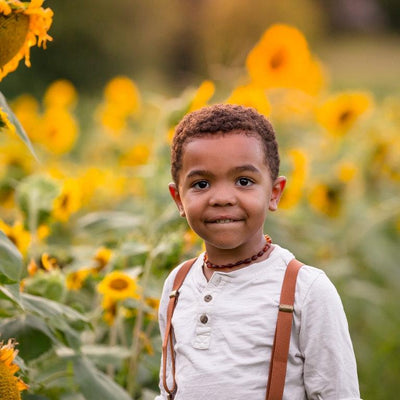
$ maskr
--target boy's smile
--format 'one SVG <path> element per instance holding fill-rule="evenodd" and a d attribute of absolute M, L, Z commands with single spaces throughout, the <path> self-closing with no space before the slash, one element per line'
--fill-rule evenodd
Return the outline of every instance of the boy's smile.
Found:
<path fill-rule="evenodd" d="M 193 139 L 185 144 L 182 160 L 182 167 L 179 173 L 179 186 L 170 183 L 170 191 L 181 213 L 187 220 L 192 229 L 204 240 L 209 258 L 214 263 L 225 263 L 237 261 L 240 257 L 245 258 L 257 253 L 265 244 L 263 229 L 264 223 L 268 210 L 272 211 L 276 209 L 286 181 L 284 177 L 280 177 L 273 182 L 267 165 L 264 147 L 260 139 L 255 135 L 234 132 L 234 133 L 210 135 Z"/>

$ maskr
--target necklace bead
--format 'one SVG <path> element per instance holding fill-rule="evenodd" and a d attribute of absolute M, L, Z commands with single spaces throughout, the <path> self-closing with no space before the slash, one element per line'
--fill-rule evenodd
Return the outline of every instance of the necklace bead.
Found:
<path fill-rule="evenodd" d="M 261 251 L 250 257 L 243 260 L 238 261 L 234 263 L 222 264 L 220 265 L 211 263 L 208 259 L 208 256 L 207 251 L 204 255 L 204 265 L 208 268 L 232 268 L 241 265 L 245 264 L 249 264 L 254 261 L 261 257 L 261 256 L 267 252 L 267 251 L 271 246 L 272 241 L 269 235 L 265 235 L 266 244 L 265 245 Z"/>

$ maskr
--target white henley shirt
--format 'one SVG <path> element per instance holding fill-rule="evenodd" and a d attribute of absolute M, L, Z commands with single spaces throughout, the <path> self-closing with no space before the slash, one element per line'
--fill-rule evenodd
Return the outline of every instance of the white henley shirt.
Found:
<path fill-rule="evenodd" d="M 268 259 L 231 272 L 214 272 L 208 283 L 202 271 L 203 254 L 199 256 L 183 283 L 172 321 L 175 336 L 176 370 L 177 391 L 175 400 L 260 400 L 265 399 L 268 373 L 282 283 L 287 264 L 294 256 L 288 251 L 276 245 Z M 295 297 L 294 314 L 283 400 L 360 400 L 355 357 L 341 300 L 334 286 L 322 270 L 304 265 L 298 275 Z M 159 321 L 162 338 L 165 330 L 167 305 L 178 266 L 170 274 L 165 282 L 159 310 Z M 167 398 L 160 378 L 160 395 L 154 400 L 163 400 Z M 168 367 L 167 380 L 172 387 L 171 375 Z"/>

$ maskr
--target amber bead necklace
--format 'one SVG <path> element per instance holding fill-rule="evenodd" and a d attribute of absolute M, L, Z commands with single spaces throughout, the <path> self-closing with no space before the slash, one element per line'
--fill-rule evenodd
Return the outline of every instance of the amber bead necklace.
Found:
<path fill-rule="evenodd" d="M 272 241 L 269 235 L 265 235 L 266 244 L 265 245 L 259 252 L 254 255 L 250 257 L 233 263 L 225 264 L 214 264 L 209 261 L 207 251 L 204 255 L 204 265 L 208 268 L 218 268 L 216 269 L 225 268 L 231 268 L 239 266 L 245 264 L 249 264 L 253 262 L 259 258 L 266 253 L 271 246 Z"/>

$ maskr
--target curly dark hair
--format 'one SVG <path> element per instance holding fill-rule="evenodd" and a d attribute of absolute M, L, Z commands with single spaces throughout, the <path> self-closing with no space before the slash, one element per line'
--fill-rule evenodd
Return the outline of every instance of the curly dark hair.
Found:
<path fill-rule="evenodd" d="M 218 104 L 205 107 L 185 115 L 176 128 L 171 149 L 171 172 L 173 180 L 177 185 L 179 182 L 179 173 L 182 167 L 182 163 L 184 144 L 196 138 L 218 134 L 241 133 L 260 137 L 264 146 L 266 163 L 270 170 L 271 177 L 274 181 L 278 177 L 280 160 L 278 150 L 278 145 L 275 136 L 274 130 L 270 122 L 253 108 L 230 104 Z"/>

